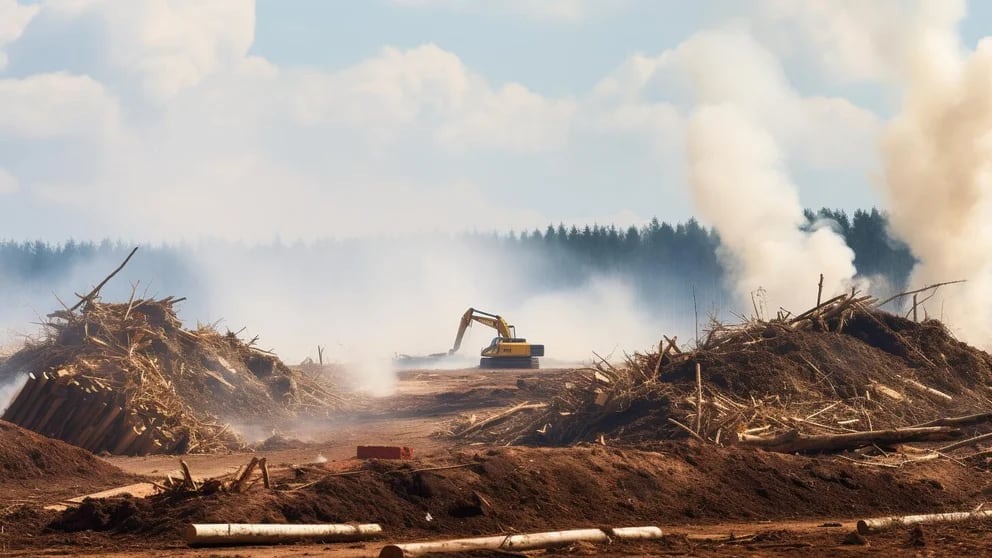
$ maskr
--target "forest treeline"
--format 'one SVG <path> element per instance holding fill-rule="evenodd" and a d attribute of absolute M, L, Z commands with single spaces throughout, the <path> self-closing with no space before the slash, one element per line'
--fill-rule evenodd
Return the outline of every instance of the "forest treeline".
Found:
<path fill-rule="evenodd" d="M 543 230 L 494 234 L 467 233 L 460 238 L 477 250 L 492 254 L 496 266 L 520 265 L 515 271 L 524 270 L 528 283 L 554 287 L 577 285 L 594 275 L 618 273 L 629 279 L 646 301 L 664 301 L 698 295 L 701 300 L 718 301 L 727 298 L 719 251 L 720 240 L 716 232 L 692 219 L 684 223 L 670 224 L 654 219 L 645 226 L 624 228 L 595 225 L 583 226 L 549 225 Z M 843 236 L 856 255 L 855 265 L 861 275 L 883 276 L 895 289 L 904 285 L 915 262 L 907 247 L 889 237 L 886 216 L 876 209 L 856 211 L 851 215 L 839 210 L 806 211 L 807 227 L 825 219 Z M 108 240 L 97 242 L 71 240 L 59 243 L 8 241 L 0 241 L 0 282 L 50 279 L 68 275 L 75 266 L 97 258 L 111 260 L 124 257 L 132 245 Z M 150 269 L 173 275 L 173 280 L 165 283 L 195 284 L 195 278 L 174 276 L 196 272 L 183 266 L 183 251 L 191 248 L 187 246 L 144 246 L 143 259 L 153 262 Z M 348 244 L 364 242 L 358 240 L 270 245 L 263 249 L 268 252 L 304 251 L 310 257 L 333 257 L 336 251 L 355 250 Z M 488 269 L 486 273 L 499 273 L 501 269 Z"/>
<path fill-rule="evenodd" d="M 544 256 L 544 272 L 563 280 L 579 271 L 619 271 L 648 279 L 662 277 L 682 278 L 682 282 L 709 290 L 714 284 L 724 285 L 719 253 L 720 239 L 714 230 L 702 226 L 694 219 L 674 225 L 653 219 L 647 226 L 619 229 L 613 226 L 549 226 L 544 230 L 510 234 L 502 239 L 503 248 L 510 250 L 521 249 Z M 820 223 L 830 226 L 840 233 L 855 254 L 855 266 L 861 276 L 882 277 L 894 288 L 904 287 L 915 261 L 907 246 L 889 235 L 886 215 L 876 209 L 855 211 L 851 216 L 844 211 L 824 208 L 817 211 L 805 210 L 806 229 Z"/>

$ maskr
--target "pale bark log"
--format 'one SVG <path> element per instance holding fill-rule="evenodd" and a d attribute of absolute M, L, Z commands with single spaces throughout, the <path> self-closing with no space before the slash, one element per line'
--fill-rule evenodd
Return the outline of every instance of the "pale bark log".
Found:
<path fill-rule="evenodd" d="M 401 558 L 433 553 L 465 552 L 475 550 L 490 550 L 517 551 L 550 547 L 584 541 L 593 542 L 607 542 L 614 539 L 656 539 L 662 536 L 661 529 L 653 526 L 606 529 L 583 529 L 514 535 L 506 535 L 439 541 L 397 544 L 384 547 L 379 554 L 379 558 Z"/>

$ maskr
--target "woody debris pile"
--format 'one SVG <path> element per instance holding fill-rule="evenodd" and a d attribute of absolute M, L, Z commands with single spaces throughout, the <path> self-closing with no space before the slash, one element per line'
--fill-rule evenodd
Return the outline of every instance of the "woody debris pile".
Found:
<path fill-rule="evenodd" d="M 704 443 L 749 445 L 787 453 L 855 450 L 903 447 L 906 442 L 925 442 L 928 448 L 913 456 L 900 455 L 899 460 L 936 458 L 943 452 L 977 446 L 992 435 L 950 444 L 931 444 L 983 432 L 992 417 L 992 356 L 958 341 L 937 320 L 916 321 L 881 310 L 877 299 L 854 292 L 827 301 L 795 317 L 783 312 L 771 320 L 752 319 L 731 327 L 715 322 L 694 349 L 679 346 L 676 339 L 663 338 L 658 351 L 629 356 L 622 367 L 602 362 L 559 390 L 547 407 L 518 406 L 475 423 L 454 425 L 451 433 L 460 437 L 501 444 L 568 445 L 584 442 L 640 446 L 667 439 L 692 438 Z M 966 457 L 990 456 L 987 450 Z"/>
<path fill-rule="evenodd" d="M 324 380 L 289 369 L 278 357 L 239 339 L 235 333 L 222 334 L 211 327 L 184 330 L 174 308 L 182 299 L 170 297 L 157 300 L 132 299 L 126 303 L 103 303 L 98 298 L 99 287 L 74 306 L 50 314 L 43 339 L 28 344 L 0 364 L 0 383 L 27 375 L 27 382 L 2 415 L 2 419 L 52 438 L 57 438 L 91 451 L 125 455 L 207 453 L 244 448 L 244 443 L 225 421 L 252 423 L 285 419 L 300 415 L 325 416 L 346 404 Z"/>

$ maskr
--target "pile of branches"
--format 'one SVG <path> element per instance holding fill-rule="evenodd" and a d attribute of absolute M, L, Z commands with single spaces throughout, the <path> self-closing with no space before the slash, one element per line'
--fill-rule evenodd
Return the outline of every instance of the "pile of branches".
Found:
<path fill-rule="evenodd" d="M 291 370 L 274 355 L 254 347 L 255 340 L 243 343 L 234 332 L 223 334 L 206 325 L 194 330 L 184 330 L 174 308 L 181 298 L 141 299 L 133 297 L 126 303 L 103 303 L 97 295 L 104 282 L 74 305 L 50 314 L 42 339 L 31 342 L 0 365 L 0 382 L 28 374 L 28 381 L 2 417 L 6 420 L 93 451 L 120 454 L 177 453 L 205 453 L 244 448 L 244 443 L 225 421 L 253 422 L 272 421 L 303 415 L 326 415 L 347 405 L 332 386 L 317 377 Z"/>
<path fill-rule="evenodd" d="M 940 323 L 918 324 L 880 310 L 878 300 L 854 291 L 834 298 L 796 316 L 781 311 L 773 320 L 751 319 L 730 327 L 716 322 L 694 349 L 679 347 L 677 339 L 664 337 L 657 352 L 627 356 L 624 366 L 614 366 L 602 360 L 593 368 L 579 371 L 571 387 L 560 390 L 544 412 L 501 415 L 484 429 L 458 424 L 451 429 L 456 435 L 493 443 L 560 445 L 595 441 L 633 444 L 666 439 L 690 438 L 713 444 L 748 444 L 776 451 L 829 451 L 916 441 L 941 441 L 964 435 L 960 428 L 977 423 L 931 422 L 950 413 L 988 411 L 992 404 L 985 386 L 992 377 L 992 357 L 953 340 Z M 945 361 L 953 351 L 974 359 L 969 371 L 955 369 Z M 948 349 L 924 346 L 927 338 L 955 344 Z M 973 383 L 969 374 L 985 377 L 986 381 Z"/>

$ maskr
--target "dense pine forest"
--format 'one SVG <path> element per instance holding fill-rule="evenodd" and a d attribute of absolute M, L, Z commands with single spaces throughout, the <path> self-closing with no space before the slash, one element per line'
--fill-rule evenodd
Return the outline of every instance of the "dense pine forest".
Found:
<path fill-rule="evenodd" d="M 467 233 L 462 239 L 479 251 L 501 254 L 511 259 L 517 257 L 543 282 L 552 285 L 579 283 L 591 274 L 617 272 L 634 279 L 648 294 L 659 280 L 677 278 L 678 282 L 708 291 L 721 288 L 723 277 L 718 248 L 720 243 L 717 233 L 693 220 L 673 225 L 655 219 L 645 226 L 620 229 L 614 226 L 587 225 L 581 226 L 549 225 L 546 229 L 502 234 Z M 121 241 L 81 242 L 72 240 L 55 244 L 6 240 L 0 242 L 0 283 L 45 282 L 70 275 L 76 267 L 96 259 L 111 260 L 122 258 L 133 245 Z M 906 280 L 914 261 L 905 245 L 889 237 L 884 214 L 875 209 L 855 211 L 851 217 L 843 211 L 822 209 L 805 213 L 808 223 L 826 219 L 841 233 L 856 255 L 855 265 L 862 276 L 883 276 L 892 286 L 901 286 Z M 195 285 L 195 270 L 185 268 L 183 254 L 195 246 L 144 246 L 143 257 L 147 271 L 169 284 Z M 320 241 L 313 243 L 275 244 L 258 249 L 268 253 L 301 252 L 311 256 L 333 257 L 338 253 L 351 251 L 363 241 Z"/>

